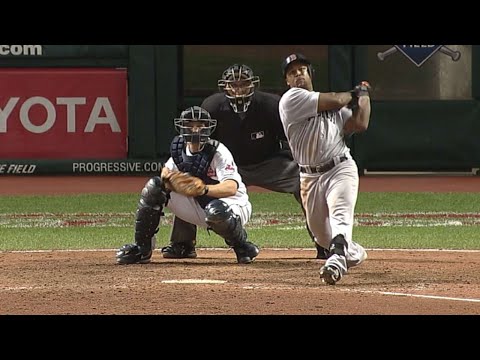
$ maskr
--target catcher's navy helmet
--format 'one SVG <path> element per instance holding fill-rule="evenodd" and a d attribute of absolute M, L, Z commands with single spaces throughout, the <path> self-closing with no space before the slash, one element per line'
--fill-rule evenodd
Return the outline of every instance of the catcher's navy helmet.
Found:
<path fill-rule="evenodd" d="M 209 112 L 202 108 L 197 106 L 193 106 L 183 111 L 179 118 L 174 119 L 175 130 L 188 142 L 197 143 L 206 143 L 210 138 L 211 134 L 216 130 L 217 120 L 211 118 Z"/>
<path fill-rule="evenodd" d="M 294 62 L 300 62 L 306 65 L 307 65 L 310 78 L 313 78 L 313 69 L 311 63 L 303 54 L 298 53 L 294 53 L 285 58 L 285 59 L 282 63 L 282 69 L 283 77 L 286 78 L 289 66 Z"/>
<path fill-rule="evenodd" d="M 226 69 L 223 73 L 221 79 L 217 81 L 219 90 L 224 92 L 230 103 L 235 113 L 243 113 L 247 111 L 251 101 L 256 86 L 259 86 L 260 80 L 258 76 L 254 76 L 252 69 L 246 65 L 234 64 Z"/>

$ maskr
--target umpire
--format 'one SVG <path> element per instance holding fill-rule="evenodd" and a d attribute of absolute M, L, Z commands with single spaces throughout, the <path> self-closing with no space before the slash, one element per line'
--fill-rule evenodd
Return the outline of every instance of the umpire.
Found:
<path fill-rule="evenodd" d="M 232 153 L 243 181 L 248 186 L 256 186 L 276 192 L 293 194 L 305 214 L 300 195 L 299 169 L 288 146 L 279 114 L 279 104 L 280 96 L 263 92 L 256 89 L 260 82 L 259 76 L 254 76 L 252 69 L 246 65 L 234 64 L 226 69 L 218 83 L 219 92 L 206 98 L 200 106 L 206 110 L 217 120 L 217 128 L 212 137 L 226 145 Z M 195 248 L 196 226 L 175 217 L 170 239 L 170 244 L 162 249 L 164 258 L 196 258 Z M 317 259 L 326 259 L 328 254 L 324 249 L 314 242 L 317 249 Z M 313 242 L 313 237 L 307 225 L 307 230 Z"/>

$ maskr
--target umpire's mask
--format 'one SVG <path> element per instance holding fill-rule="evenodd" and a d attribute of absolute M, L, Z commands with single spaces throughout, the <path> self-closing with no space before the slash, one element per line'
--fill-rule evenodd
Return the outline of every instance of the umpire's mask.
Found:
<path fill-rule="evenodd" d="M 222 75 L 222 79 L 218 81 L 218 87 L 221 92 L 224 92 L 229 101 L 231 106 L 236 113 L 243 113 L 247 111 L 249 106 L 250 106 L 255 87 L 259 86 L 260 80 L 258 76 L 254 76 L 251 68 L 245 65 L 234 64 L 225 70 Z"/>

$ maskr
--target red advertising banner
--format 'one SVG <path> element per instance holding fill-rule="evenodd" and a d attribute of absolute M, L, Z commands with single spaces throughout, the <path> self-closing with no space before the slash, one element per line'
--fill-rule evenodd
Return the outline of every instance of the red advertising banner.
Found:
<path fill-rule="evenodd" d="M 32 68 L 20 69 L 0 68 L 0 159 L 123 159 L 127 157 L 127 138 L 128 134 L 127 117 L 127 69 L 67 68 Z"/>

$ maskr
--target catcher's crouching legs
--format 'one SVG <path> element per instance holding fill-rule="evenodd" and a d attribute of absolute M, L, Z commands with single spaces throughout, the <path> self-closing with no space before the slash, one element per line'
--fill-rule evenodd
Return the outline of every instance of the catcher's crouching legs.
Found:
<path fill-rule="evenodd" d="M 119 249 L 116 254 L 116 260 L 118 264 L 149 263 L 154 249 L 156 240 L 155 235 L 159 226 L 163 208 L 167 200 L 168 196 L 163 184 L 161 178 L 157 176 L 150 179 L 146 184 L 142 191 L 140 200 L 137 207 L 135 221 L 135 244 L 128 244 Z"/>
<path fill-rule="evenodd" d="M 205 207 L 206 217 L 206 222 L 210 229 L 219 235 L 223 237 L 227 245 L 231 246 L 234 250 L 237 258 L 237 262 L 241 264 L 247 264 L 252 262 L 260 252 L 257 246 L 247 240 L 247 234 L 241 223 L 239 216 L 234 213 L 228 206 L 226 203 L 220 200 L 213 200 Z"/>

